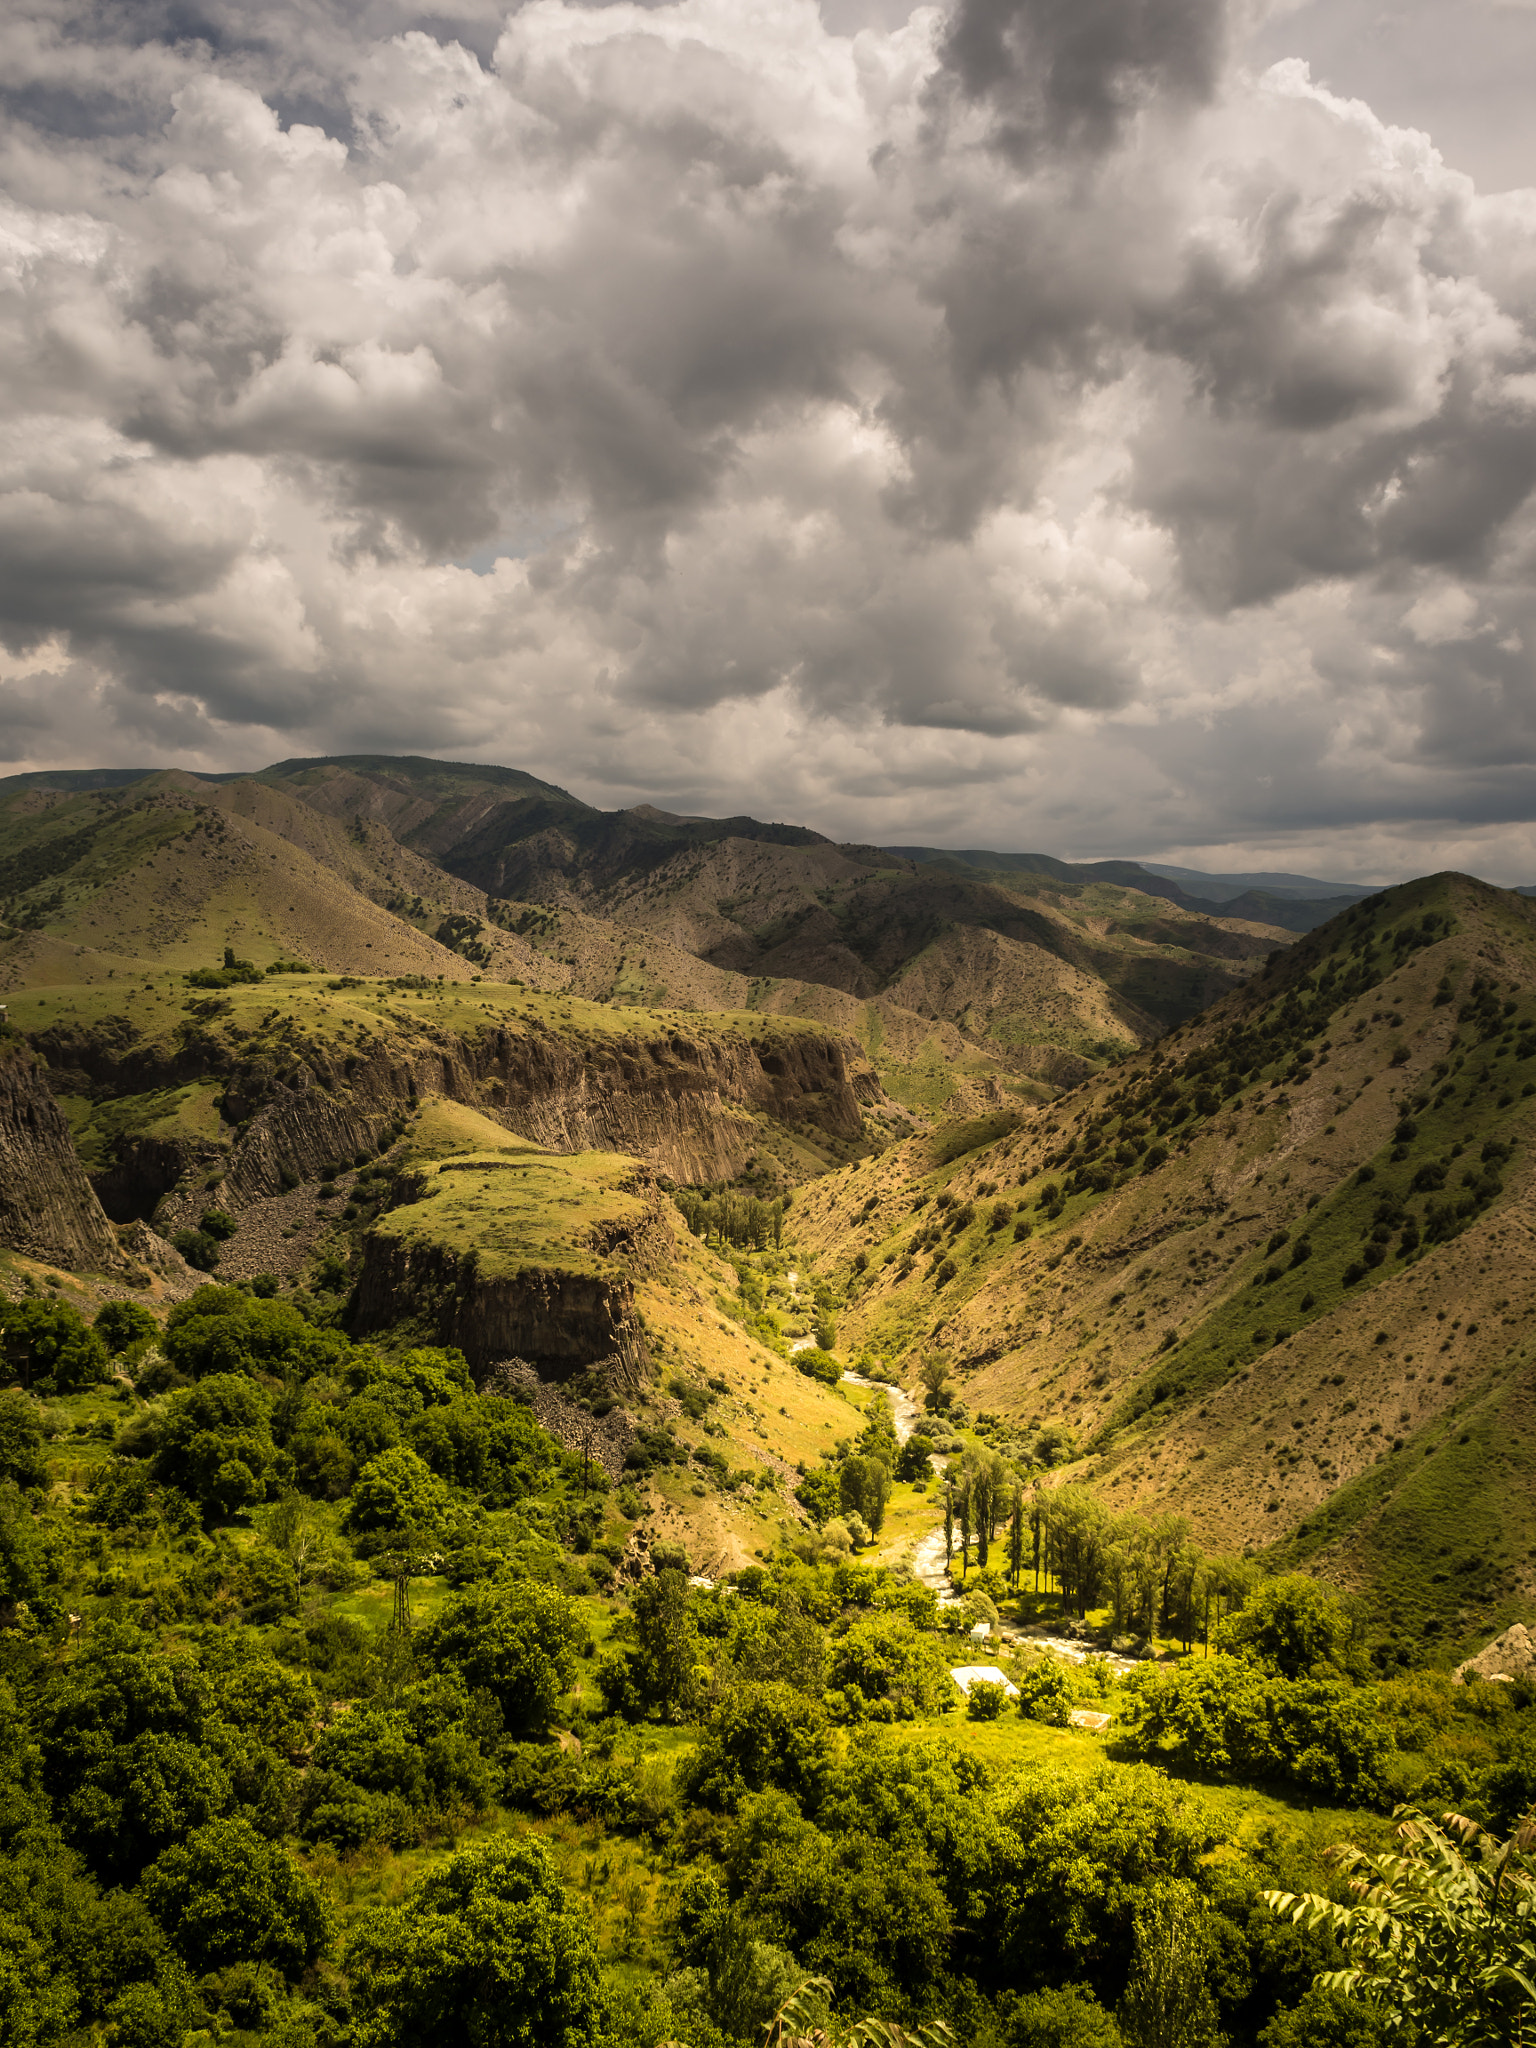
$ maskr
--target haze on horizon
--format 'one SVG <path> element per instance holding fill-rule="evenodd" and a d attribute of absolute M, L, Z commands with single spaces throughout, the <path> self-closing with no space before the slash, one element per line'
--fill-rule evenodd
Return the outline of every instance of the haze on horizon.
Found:
<path fill-rule="evenodd" d="M 968 0 L 910 11 L 898 1 L 701 0 L 652 7 L 391 0 L 18 0 L 0 27 L 0 347 L 0 769 L 141 762 L 228 770 L 289 756 L 376 749 L 514 764 L 601 804 L 780 817 L 871 842 L 991 846 L 1379 881 L 1451 866 L 1509 883 L 1536 880 L 1536 149 L 1525 114 L 1536 64 L 1536 6 L 1309 0 Z"/>

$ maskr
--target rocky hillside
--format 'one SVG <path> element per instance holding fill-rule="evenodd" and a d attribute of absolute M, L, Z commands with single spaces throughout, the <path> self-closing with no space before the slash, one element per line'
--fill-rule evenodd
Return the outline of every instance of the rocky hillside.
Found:
<path fill-rule="evenodd" d="M 608 1003 L 701 1010 L 744 1009 L 811 1018 L 858 1040 L 895 1096 L 917 1111 L 961 1116 L 1007 1097 L 1036 1100 L 1130 1046 L 1147 1043 L 1241 981 L 1289 934 L 1182 899 L 1177 885 L 1124 862 L 1079 868 L 1033 855 L 992 867 L 833 843 L 802 827 L 677 817 L 646 807 L 604 814 L 516 770 L 365 756 L 278 766 L 257 777 L 90 776 L 22 777 L 0 789 L 0 987 L 131 980 L 146 965 L 193 968 L 232 952 L 263 967 L 291 956 L 332 973 L 489 977 Z"/>
<path fill-rule="evenodd" d="M 1312 933 L 1196 1021 L 1011 1127 L 913 1141 L 809 1188 L 794 1217 L 802 1242 L 839 1263 L 853 1296 L 847 1328 L 912 1367 L 935 1349 L 949 1353 L 965 1403 L 1030 1441 L 1047 1429 L 1053 1454 L 1121 1505 L 1189 1514 L 1206 1541 L 1308 1562 L 1347 1586 L 1380 1588 L 1402 1627 L 1467 1642 L 1528 1607 L 1536 1589 L 1536 1243 L 1529 1221 L 1536 1177 L 1536 913 L 1521 896 L 1444 875 L 1383 893 Z"/>

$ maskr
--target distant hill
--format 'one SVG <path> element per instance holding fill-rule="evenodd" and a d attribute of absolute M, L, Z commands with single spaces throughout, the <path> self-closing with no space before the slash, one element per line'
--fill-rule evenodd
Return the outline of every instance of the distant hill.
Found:
<path fill-rule="evenodd" d="M 1370 889 L 1281 874 L 1215 875 L 1148 862 L 1117 861 L 1071 864 L 1047 855 L 899 846 L 886 851 L 923 865 L 953 871 L 969 870 L 998 877 L 1041 876 L 1071 884 L 1108 883 L 1166 899 L 1197 916 L 1230 917 L 1296 932 L 1314 929 L 1348 904 L 1377 892 Z"/>
<path fill-rule="evenodd" d="M 364 754 L 280 762 L 256 775 L 91 771 L 0 782 L 0 983 L 9 986 L 130 976 L 144 960 L 187 968 L 222 957 L 299 957 L 335 973 L 490 974 L 599 1001 L 708 1010 L 747 1008 L 819 1022 L 857 1041 L 898 1099 L 917 1111 L 955 1115 L 1039 1098 L 1175 1025 L 1239 983 L 1287 940 L 1288 906 L 1272 923 L 1182 901 L 1179 886 L 1128 863 L 1072 864 L 1021 856 L 985 870 L 961 855 L 909 858 L 783 822 L 684 817 L 647 805 L 606 813 L 517 768 Z"/>

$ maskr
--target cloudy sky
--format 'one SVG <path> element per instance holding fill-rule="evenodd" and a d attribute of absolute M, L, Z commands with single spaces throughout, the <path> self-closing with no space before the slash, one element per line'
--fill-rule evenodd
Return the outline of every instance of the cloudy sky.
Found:
<path fill-rule="evenodd" d="M 1504 881 L 1536 881 L 1536 0 L 953 0 L 682 0 L 664 6 L 366 0 L 10 0 L 0 38 L 0 770 L 67 764 L 254 766 L 288 755 L 377 748 L 520 764 L 595 801 L 792 818 L 842 836 L 1294 868 L 1377 880 L 1452 864 Z"/>

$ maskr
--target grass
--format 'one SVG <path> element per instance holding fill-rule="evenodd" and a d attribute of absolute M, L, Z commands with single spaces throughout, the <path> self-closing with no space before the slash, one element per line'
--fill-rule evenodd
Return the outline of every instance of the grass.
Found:
<path fill-rule="evenodd" d="M 474 1253 L 481 1279 L 497 1279 L 539 1268 L 595 1274 L 618 1272 L 622 1267 L 603 1249 L 605 1239 L 624 1238 L 648 1217 L 648 1203 L 633 1191 L 637 1162 L 623 1155 L 595 1152 L 560 1154 L 508 1138 L 504 1130 L 463 1106 L 434 1099 L 422 1113 L 404 1152 L 405 1170 L 418 1169 L 418 1198 L 381 1216 L 372 1227 L 375 1237 L 444 1248 L 461 1258 Z M 486 1146 L 484 1136 L 493 1133 L 501 1142 Z M 482 1141 L 475 1150 L 462 1149 L 477 1138 Z"/>

